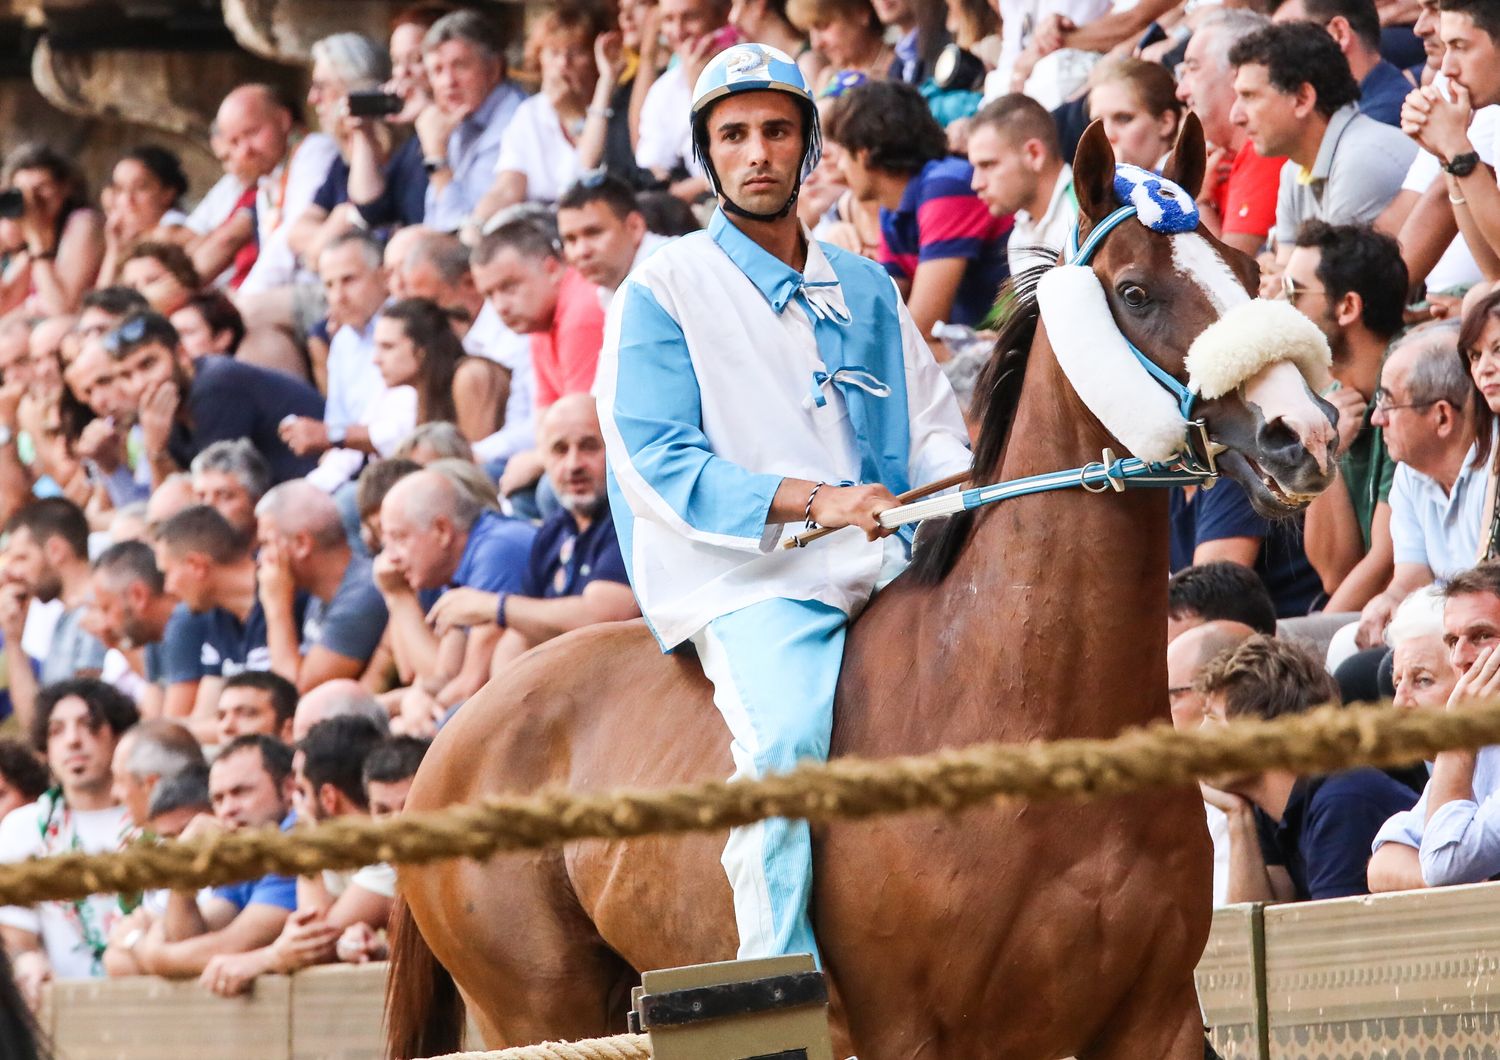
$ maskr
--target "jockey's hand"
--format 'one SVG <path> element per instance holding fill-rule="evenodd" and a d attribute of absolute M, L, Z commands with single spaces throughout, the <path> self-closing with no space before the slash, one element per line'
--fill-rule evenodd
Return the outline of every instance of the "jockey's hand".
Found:
<path fill-rule="evenodd" d="M 844 487 L 824 485 L 813 500 L 811 518 L 822 527 L 833 529 L 853 526 L 863 530 L 870 541 L 889 535 L 895 531 L 881 527 L 877 517 L 884 511 L 899 505 L 899 499 L 882 485 L 861 485 Z"/>

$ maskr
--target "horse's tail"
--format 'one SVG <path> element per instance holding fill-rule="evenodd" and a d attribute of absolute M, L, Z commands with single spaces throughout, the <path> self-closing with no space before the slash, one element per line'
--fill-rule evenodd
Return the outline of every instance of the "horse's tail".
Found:
<path fill-rule="evenodd" d="M 387 1052 L 390 1060 L 407 1060 L 456 1052 L 460 1049 L 465 1022 L 465 1005 L 451 975 L 438 960 L 425 940 L 404 899 L 398 898 L 391 912 L 389 936 L 390 961 L 386 993 Z"/>

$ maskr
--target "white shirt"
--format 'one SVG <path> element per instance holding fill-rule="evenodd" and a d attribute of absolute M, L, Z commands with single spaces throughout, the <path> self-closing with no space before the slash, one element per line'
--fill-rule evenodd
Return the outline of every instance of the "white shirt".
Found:
<path fill-rule="evenodd" d="M 875 589 L 885 557 L 885 543 L 849 531 L 802 550 L 778 549 L 785 527 L 767 521 L 771 502 L 783 477 L 829 482 L 877 480 L 863 473 L 872 452 L 906 454 L 906 467 L 875 468 L 893 490 L 934 480 L 971 466 L 967 435 L 954 394 L 888 277 L 875 263 L 810 240 L 804 273 L 796 273 L 751 242 L 719 212 L 706 230 L 676 240 L 652 254 L 618 292 L 608 317 L 595 388 L 611 476 L 610 502 L 634 592 L 660 645 L 669 649 L 694 635 L 715 618 L 768 599 L 812 599 L 857 615 Z M 844 388 L 858 389 L 857 406 L 845 401 Z M 904 389 L 905 407 L 876 404 L 897 400 Z M 858 415 L 873 437 L 861 439 Z"/>
<path fill-rule="evenodd" d="M 1001 49 L 996 68 L 986 77 L 984 98 L 986 102 L 1010 92 L 1015 63 L 1038 27 L 1051 14 L 1061 14 L 1079 27 L 1111 11 L 1110 0 L 999 0 L 998 11 L 1001 21 Z M 1085 76 L 1099 56 L 1074 49 L 1061 49 L 1057 52 L 1039 60 L 1027 85 L 1028 94 L 1036 94 L 1044 82 L 1050 86 L 1042 103 L 1050 109 L 1064 100 L 1051 98 L 1061 92 L 1066 97 L 1063 86 Z"/>
<path fill-rule="evenodd" d="M 1428 291 L 1439 292 L 1459 287 L 1467 287 L 1482 281 L 1483 277 L 1461 233 L 1456 235 L 1427 276 L 1425 283 Z M 1486 164 L 1493 164 L 1496 156 L 1495 141 L 1500 132 L 1500 104 L 1479 108 L 1473 115 L 1467 134 L 1475 150 Z M 1402 184 L 1402 189 L 1421 194 L 1442 177 L 1441 161 L 1429 152 L 1419 149 Z"/>
<path fill-rule="evenodd" d="M 256 261 L 239 289 L 241 294 L 262 292 L 289 285 L 299 280 L 316 281 L 314 276 L 301 268 L 287 241 L 292 225 L 311 203 L 314 196 L 325 180 L 338 151 L 335 141 L 323 133 L 313 133 L 306 136 L 293 151 L 290 158 L 260 182 L 257 193 L 256 209 L 259 249 Z"/>
<path fill-rule="evenodd" d="M 76 813 L 45 796 L 40 800 L 16 809 L 0 821 L 0 862 L 11 863 L 34 857 L 77 851 L 88 854 L 118 851 L 132 827 L 124 806 Z M 43 902 L 30 906 L 0 906 L 0 925 L 39 935 L 56 978 L 98 978 L 104 972 L 91 947 L 102 948 L 115 921 L 122 915 L 117 895 L 94 895 L 81 902 Z"/>
<path fill-rule="evenodd" d="M 1473 466 L 1477 446 L 1471 446 L 1465 456 L 1464 463 L 1451 491 L 1446 492 L 1436 480 L 1405 463 L 1397 463 L 1389 498 L 1391 513 L 1390 529 L 1396 564 L 1424 564 L 1441 583 L 1474 565 L 1480 536 L 1486 520 L 1484 506 L 1489 461 L 1483 461 L 1478 469 Z"/>
<path fill-rule="evenodd" d="M 500 364 L 511 372 L 510 386 L 503 428 L 472 445 L 476 458 L 483 463 L 504 459 L 534 447 L 535 387 L 529 336 L 517 334 L 506 327 L 491 303 L 487 301 L 464 339 L 465 350 L 472 355 L 481 356 Z"/>
<path fill-rule="evenodd" d="M 703 175 L 693 156 L 690 120 L 692 89 L 679 62 L 661 74 L 649 89 L 641 109 L 636 161 L 642 168 L 669 171 L 681 161 L 693 175 Z"/>
<path fill-rule="evenodd" d="M 1227 813 L 1205 802 L 1204 807 L 1207 818 L 1208 829 L 1213 845 L 1212 905 L 1215 909 L 1229 904 L 1228 899 L 1231 847 Z"/>
<path fill-rule="evenodd" d="M 542 93 L 528 98 L 517 107 L 502 137 L 495 173 L 518 172 L 526 177 L 527 186 L 524 198 L 528 201 L 552 203 L 578 178 L 580 171 L 576 147 L 564 134 L 561 121 L 551 101 Z"/>
<path fill-rule="evenodd" d="M 185 220 L 185 226 L 198 235 L 205 235 L 215 230 L 228 219 L 244 188 L 238 179 L 226 173 L 219 179 L 201 199 Z"/>
<path fill-rule="evenodd" d="M 345 428 L 360 421 L 365 409 L 385 387 L 384 380 L 374 363 L 374 330 L 380 314 L 376 313 L 361 330 L 348 325 L 341 326 L 330 340 L 327 364 L 327 397 L 324 418 L 329 428 Z"/>
<path fill-rule="evenodd" d="M 403 440 L 416 428 L 417 398 L 415 389 L 407 384 L 392 388 L 383 387 L 366 406 L 357 422 L 366 428 L 372 446 L 380 457 L 390 457 Z M 322 455 L 317 466 L 306 477 L 309 482 L 330 494 L 357 475 L 364 465 L 366 454 L 354 449 L 341 447 L 328 450 Z"/>
<path fill-rule="evenodd" d="M 1007 255 L 1011 276 L 1018 275 L 1027 268 L 1054 264 L 1056 256 L 1033 253 L 1033 248 L 1040 246 L 1059 251 L 1063 250 L 1077 219 L 1077 205 L 1072 192 L 1072 168 L 1065 163 L 1056 180 L 1046 211 L 1042 217 L 1034 221 L 1025 209 L 1017 210 L 1014 216 L 1014 225 L 1007 242 Z"/>
<path fill-rule="evenodd" d="M 1476 756 L 1473 780 L 1474 800 L 1452 800 L 1439 807 L 1428 821 L 1427 811 L 1431 782 L 1411 810 L 1396 814 L 1383 825 L 1372 842 L 1372 851 L 1389 842 L 1398 842 L 1418 849 L 1422 877 L 1429 887 L 1482 882 L 1500 874 L 1500 797 L 1500 745 L 1480 748 Z"/>

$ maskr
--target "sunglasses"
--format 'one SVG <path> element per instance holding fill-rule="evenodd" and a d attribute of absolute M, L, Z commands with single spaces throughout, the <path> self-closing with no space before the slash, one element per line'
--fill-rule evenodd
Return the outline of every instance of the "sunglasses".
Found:
<path fill-rule="evenodd" d="M 1300 298 L 1307 295 L 1327 293 L 1322 289 L 1299 286 L 1289 274 L 1283 272 L 1281 278 L 1281 288 L 1284 299 L 1293 304 Z"/>
<path fill-rule="evenodd" d="M 137 316 L 126 321 L 121 325 L 105 334 L 102 341 L 106 351 L 112 356 L 119 356 L 125 348 L 141 342 L 146 336 L 148 329 L 148 319 L 143 316 Z"/>

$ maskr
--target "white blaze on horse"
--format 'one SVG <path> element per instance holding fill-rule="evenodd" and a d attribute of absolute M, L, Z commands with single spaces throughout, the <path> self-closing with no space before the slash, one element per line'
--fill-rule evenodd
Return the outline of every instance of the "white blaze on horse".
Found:
<path fill-rule="evenodd" d="M 1317 397 L 1329 359 L 1321 334 L 1287 308 L 1254 300 L 1255 263 L 1203 232 L 1192 206 L 1205 166 L 1201 129 L 1190 115 L 1161 179 L 1119 167 L 1097 122 L 1083 137 L 1074 166 L 1080 226 L 1067 260 L 1022 293 L 977 394 L 983 413 L 971 489 L 933 501 L 956 514 L 924 536 L 911 569 L 875 598 L 848 634 L 831 753 L 875 758 L 980 742 L 1100 737 L 1167 718 L 1165 655 L 1168 502 L 1161 484 L 1208 480 L 1216 467 L 1238 480 L 1264 514 L 1292 513 L 1332 480 L 1334 410 Z M 1192 975 L 1209 929 L 1211 853 L 1198 792 L 1183 788 L 1083 803 L 1003 804 L 952 815 L 910 815 L 816 829 L 813 918 L 838 1003 L 836 1041 L 865 1060 L 950 1060 L 965 1057 L 1200 1060 L 1204 1046 Z M 490 1047 L 619 1031 L 638 970 L 732 958 L 737 942 L 719 835 L 576 843 L 558 850 L 403 868 L 387 1017 L 394 1056 L 455 1050 L 466 999 Z M 690 654 L 661 655 L 642 622 L 585 629 L 538 648 L 472 700 L 440 734 L 415 780 L 408 805 L 422 810 L 551 786 L 577 790 L 666 785 L 729 775 L 733 768 L 709 685 Z"/>

